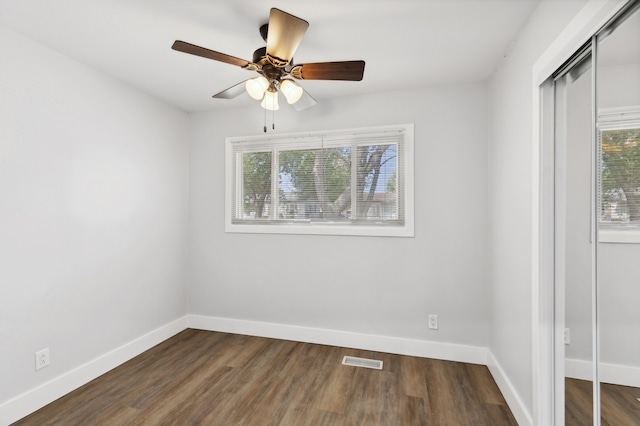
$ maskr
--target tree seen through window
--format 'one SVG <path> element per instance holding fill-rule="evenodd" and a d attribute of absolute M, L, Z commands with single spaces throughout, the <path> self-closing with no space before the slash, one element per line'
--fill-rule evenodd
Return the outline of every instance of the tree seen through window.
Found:
<path fill-rule="evenodd" d="M 632 223 L 640 224 L 640 128 L 605 130 L 601 131 L 601 222 Z"/>

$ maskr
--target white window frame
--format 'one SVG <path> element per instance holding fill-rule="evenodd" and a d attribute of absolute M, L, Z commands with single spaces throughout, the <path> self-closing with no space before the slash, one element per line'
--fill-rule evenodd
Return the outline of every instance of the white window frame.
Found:
<path fill-rule="evenodd" d="M 339 130 L 241 137 L 226 137 L 225 145 L 225 232 L 233 233 L 301 234 L 324 235 L 380 236 L 389 237 L 414 237 L 414 128 L 413 124 L 398 125 Z M 403 186 L 401 199 L 403 203 L 404 217 L 404 224 L 391 225 L 373 221 L 364 223 L 336 222 L 324 221 L 320 222 L 310 221 L 289 221 L 261 223 L 242 222 L 238 223 L 233 221 L 234 184 L 235 180 L 233 175 L 234 149 L 234 144 L 252 144 L 261 145 L 268 144 L 279 145 L 303 138 L 311 140 L 319 137 L 344 134 L 382 134 L 386 132 L 401 132 L 404 136 L 398 151 L 398 167 L 404 167 L 404 182 L 398 184 Z M 276 187 L 278 182 L 272 182 Z"/>
<path fill-rule="evenodd" d="M 601 135 L 602 131 L 628 129 L 640 127 L 640 105 L 631 107 L 605 108 L 599 110 L 598 115 L 598 151 L 601 156 Z M 598 188 L 598 218 L 599 222 L 598 241 L 601 243 L 627 243 L 640 244 L 640 225 L 632 225 L 618 224 L 600 221 L 601 205 L 601 199 L 602 195 Z M 600 189 L 600 181 L 598 185 Z"/>

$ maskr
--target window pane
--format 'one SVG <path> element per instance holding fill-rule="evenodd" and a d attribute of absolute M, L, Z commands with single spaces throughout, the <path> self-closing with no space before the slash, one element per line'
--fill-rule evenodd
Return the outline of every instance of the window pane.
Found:
<path fill-rule="evenodd" d="M 397 154 L 397 144 L 387 145 L 370 145 L 357 147 L 357 187 L 356 192 L 357 218 L 375 220 L 398 220 L 398 203 Z"/>
<path fill-rule="evenodd" d="M 413 237 L 413 125 L 399 125 L 374 128 L 302 133 L 276 136 L 226 138 L 227 171 L 225 195 L 226 199 L 225 228 L 226 232 L 245 232 L 297 234 L 372 235 Z"/>
<path fill-rule="evenodd" d="M 339 148 L 280 151 L 279 156 L 280 174 L 279 178 L 280 202 L 279 217 L 289 219 L 350 219 L 351 201 L 351 147 L 337 147 Z"/>
<path fill-rule="evenodd" d="M 601 221 L 617 223 L 640 223 L 640 128 L 630 129 L 606 130 L 601 132 L 601 152 L 602 158 L 601 169 Z"/>
<path fill-rule="evenodd" d="M 272 152 L 249 152 L 242 154 L 242 171 L 243 194 L 242 198 L 243 208 L 243 218 L 248 219 L 268 218 L 270 214 L 271 202 L 271 182 Z"/>

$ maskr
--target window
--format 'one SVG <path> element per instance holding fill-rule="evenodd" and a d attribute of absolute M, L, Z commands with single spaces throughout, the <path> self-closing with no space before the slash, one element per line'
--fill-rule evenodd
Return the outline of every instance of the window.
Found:
<path fill-rule="evenodd" d="M 637 237 L 631 234 L 640 235 L 640 107 L 632 108 L 619 108 L 602 111 L 599 116 L 599 137 L 600 159 L 599 194 L 599 219 L 601 232 L 600 237 L 601 242 L 633 242 Z"/>
<path fill-rule="evenodd" d="M 239 138 L 226 138 L 226 232 L 235 232 L 401 236 L 413 237 L 413 125 L 402 125 L 387 127 L 311 133 Z"/>

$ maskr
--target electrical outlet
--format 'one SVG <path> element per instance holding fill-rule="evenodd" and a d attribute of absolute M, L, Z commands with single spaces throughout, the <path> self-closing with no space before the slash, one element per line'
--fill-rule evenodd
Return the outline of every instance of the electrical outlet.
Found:
<path fill-rule="evenodd" d="M 35 353 L 35 369 L 38 370 L 47 366 L 50 364 L 50 357 L 49 348 L 45 348 Z"/>
<path fill-rule="evenodd" d="M 438 316 L 434 314 L 430 314 L 428 318 L 429 324 L 429 329 L 433 329 L 437 330 L 438 328 Z"/>
<path fill-rule="evenodd" d="M 565 328 L 564 333 L 564 343 L 565 345 L 569 345 L 571 342 L 570 328 Z"/>

